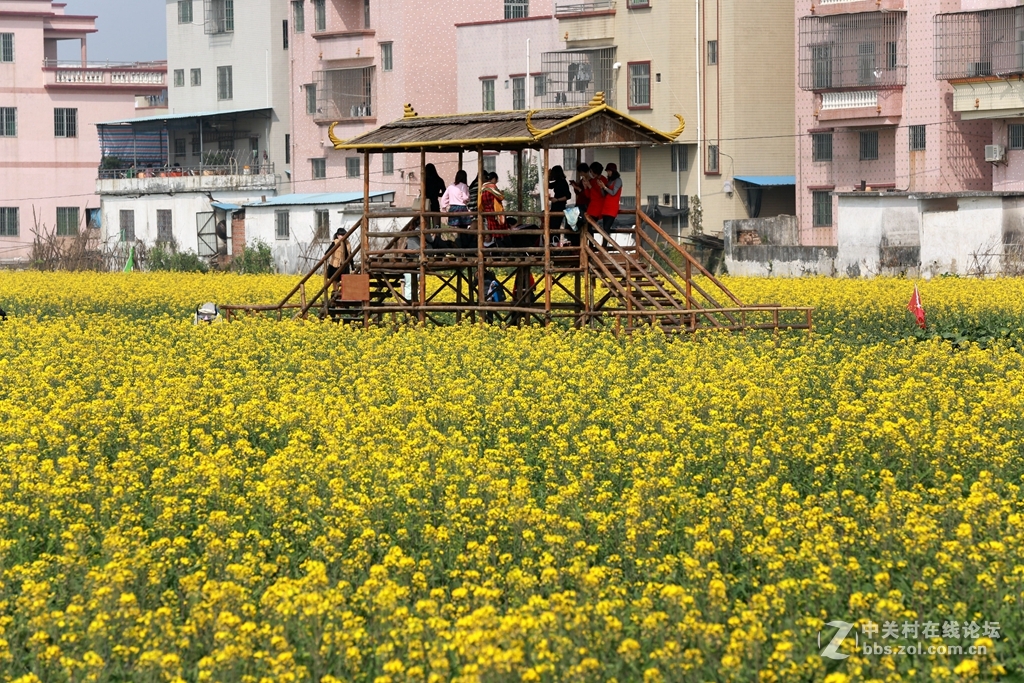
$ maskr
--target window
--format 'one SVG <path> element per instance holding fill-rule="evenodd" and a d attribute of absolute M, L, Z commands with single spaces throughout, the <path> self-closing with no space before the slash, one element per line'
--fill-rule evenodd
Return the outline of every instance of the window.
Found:
<path fill-rule="evenodd" d="M 315 32 L 321 32 L 326 31 L 326 0 L 314 0 L 315 26 Z"/>
<path fill-rule="evenodd" d="M 191 148 L 191 155 L 197 157 L 201 155 L 200 137 L 194 134 L 190 136 Z"/>
<path fill-rule="evenodd" d="M 868 43 L 861 43 L 858 47 L 858 84 L 870 84 L 875 82 L 875 43 L 872 42 Z"/>
<path fill-rule="evenodd" d="M 504 19 L 514 19 L 527 18 L 529 15 L 529 0 L 505 0 L 504 5 Z"/>
<path fill-rule="evenodd" d="M 833 159 L 833 134 L 830 132 L 826 133 L 816 133 L 812 134 L 812 160 L 816 162 L 831 162 Z"/>
<path fill-rule="evenodd" d="M 72 138 L 77 137 L 77 108 L 54 108 L 55 137 Z"/>
<path fill-rule="evenodd" d="M 324 158 L 311 159 L 312 173 L 312 179 L 322 179 L 326 178 L 326 159 Z"/>
<path fill-rule="evenodd" d="M 688 171 L 688 148 L 686 145 L 678 144 L 672 146 L 671 161 L 671 172 Z"/>
<path fill-rule="evenodd" d="M 193 23 L 193 0 L 178 0 L 177 4 L 178 24 L 189 24 Z"/>
<path fill-rule="evenodd" d="M 389 72 L 393 70 L 393 42 L 386 42 L 381 44 L 381 57 L 382 71 Z"/>
<path fill-rule="evenodd" d="M 304 0 L 295 0 L 291 3 L 293 10 L 293 29 L 295 33 L 304 33 Z"/>
<path fill-rule="evenodd" d="M 229 33 L 234 31 L 234 0 L 205 0 L 206 19 L 205 20 L 205 32 L 208 34 L 216 34 Z"/>
<path fill-rule="evenodd" d="M 491 173 L 496 172 L 497 166 L 497 156 L 492 154 L 486 155 L 486 153 L 482 160 L 483 171 L 487 173 Z"/>
<path fill-rule="evenodd" d="M 317 86 L 316 92 L 317 96 L 316 107 L 318 116 L 327 119 L 336 120 L 346 118 L 367 118 L 373 116 L 374 67 L 338 69 L 316 72 Z"/>
<path fill-rule="evenodd" d="M 11 107 L 0 107 L 0 137 L 17 137 L 17 108 Z"/>
<path fill-rule="evenodd" d="M 364 10 L 364 28 L 368 29 L 371 28 L 370 0 L 364 0 L 363 6 Z"/>
<path fill-rule="evenodd" d="M 218 140 L 218 150 L 224 151 L 235 150 L 235 142 L 232 133 L 229 132 L 221 134 Z"/>
<path fill-rule="evenodd" d="M 650 8 L 650 0 L 628 0 L 627 5 L 628 9 L 633 9 Z"/>
<path fill-rule="evenodd" d="M 290 134 L 285 134 L 284 147 L 285 145 L 285 164 L 291 164 L 291 155 Z"/>
<path fill-rule="evenodd" d="M 897 43 L 894 41 L 890 41 L 886 43 L 887 59 L 887 69 L 891 71 L 897 69 Z"/>
<path fill-rule="evenodd" d="M 718 40 L 709 40 L 707 44 L 707 55 L 708 65 L 718 65 Z"/>
<path fill-rule="evenodd" d="M 909 136 L 910 150 L 914 151 L 926 150 L 926 129 L 925 125 L 913 125 L 909 127 Z"/>
<path fill-rule="evenodd" d="M 173 240 L 172 219 L 172 211 L 168 209 L 157 209 L 157 242 L 170 242 Z"/>
<path fill-rule="evenodd" d="M 719 173 L 719 147 L 716 145 L 708 145 L 707 164 L 707 173 Z"/>
<path fill-rule="evenodd" d="M 1024 124 L 1008 124 L 1008 147 L 1012 150 L 1019 150 L 1024 149 Z"/>
<path fill-rule="evenodd" d="M 184 69 L 175 69 L 173 72 L 173 77 L 174 87 L 183 87 L 185 82 Z"/>
<path fill-rule="evenodd" d="M 0 236 L 15 237 L 19 236 L 19 209 L 16 207 L 0 207 Z"/>
<path fill-rule="evenodd" d="M 635 148 L 619 148 L 619 156 L 618 169 L 620 173 L 625 172 L 636 172 L 636 159 L 637 157 Z"/>
<path fill-rule="evenodd" d="M 361 176 L 361 159 L 358 157 L 348 157 L 345 159 L 346 165 L 346 176 L 349 178 L 357 178 Z"/>
<path fill-rule="evenodd" d="M 516 77 L 512 79 L 512 94 L 513 102 L 512 106 L 513 110 L 526 110 L 526 77 Z"/>
<path fill-rule="evenodd" d="M 878 131 L 864 131 L 860 133 L 860 161 L 878 160 Z"/>
<path fill-rule="evenodd" d="M 627 195 L 621 195 L 620 204 L 620 208 L 623 210 L 636 210 L 636 197 Z"/>
<path fill-rule="evenodd" d="M 217 68 L 218 96 L 218 100 L 233 100 L 233 71 L 232 66 L 221 66 Z"/>
<path fill-rule="evenodd" d="M 0 33 L 0 63 L 14 63 L 14 33 Z"/>
<path fill-rule="evenodd" d="M 187 146 L 185 138 L 176 138 L 174 141 L 174 158 L 185 157 L 187 154 Z"/>
<path fill-rule="evenodd" d="M 308 84 L 305 86 L 306 96 L 306 108 L 307 114 L 317 114 L 317 97 L 316 84 Z"/>
<path fill-rule="evenodd" d="M 813 227 L 832 227 L 832 199 L 830 191 L 814 191 L 812 194 Z"/>
<path fill-rule="evenodd" d="M 61 236 L 73 236 L 78 234 L 79 218 L 79 211 L 78 207 L 57 207 L 56 235 Z"/>
<path fill-rule="evenodd" d="M 330 215 L 328 210 L 323 210 L 319 209 L 315 211 L 315 239 L 320 240 L 325 240 L 330 238 Z"/>
<path fill-rule="evenodd" d="M 394 175 L 394 152 L 385 152 L 382 156 L 382 171 L 383 175 Z"/>
<path fill-rule="evenodd" d="M 282 21 L 283 48 L 283 49 L 288 51 L 289 47 L 289 37 L 288 20 L 286 19 Z"/>
<path fill-rule="evenodd" d="M 629 71 L 629 108 L 633 109 L 638 108 L 650 108 L 651 104 L 651 89 L 650 66 L 649 62 L 642 63 L 633 63 L 628 65 Z"/>
<path fill-rule="evenodd" d="M 287 240 L 290 236 L 290 216 L 289 212 L 285 210 L 283 211 L 275 211 L 276 238 L 280 240 Z"/>
<path fill-rule="evenodd" d="M 481 81 L 482 87 L 482 111 L 495 111 L 495 79 L 484 79 Z"/>
<path fill-rule="evenodd" d="M 812 64 L 813 86 L 814 89 L 826 89 L 832 87 L 832 50 L 831 45 L 816 45 L 811 47 Z"/>
<path fill-rule="evenodd" d="M 201 86 L 201 68 L 194 68 L 190 70 L 190 86 L 195 87 Z"/>
<path fill-rule="evenodd" d="M 132 242 L 136 240 L 135 231 L 135 214 L 134 210 L 120 210 L 119 217 L 120 237 L 122 242 Z"/>
<path fill-rule="evenodd" d="M 534 97 L 542 97 L 546 95 L 546 77 L 543 75 L 538 75 L 533 77 L 534 83 Z"/>

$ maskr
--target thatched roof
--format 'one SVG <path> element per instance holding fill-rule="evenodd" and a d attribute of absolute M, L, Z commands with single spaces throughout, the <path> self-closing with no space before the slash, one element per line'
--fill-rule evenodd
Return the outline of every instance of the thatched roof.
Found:
<path fill-rule="evenodd" d="M 440 116 L 418 116 L 408 104 L 405 117 L 347 141 L 338 140 L 331 125 L 330 137 L 336 149 L 369 152 L 421 150 L 435 152 L 455 152 L 481 148 L 492 151 L 538 148 L 623 147 L 672 143 L 682 132 L 684 127 L 682 117 L 678 129 L 670 133 L 659 131 L 608 106 L 600 93 L 587 107 L 548 109 L 529 111 L 493 112 Z"/>

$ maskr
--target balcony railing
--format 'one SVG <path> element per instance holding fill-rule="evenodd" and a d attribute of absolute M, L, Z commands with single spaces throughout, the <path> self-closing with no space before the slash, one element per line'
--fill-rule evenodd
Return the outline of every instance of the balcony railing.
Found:
<path fill-rule="evenodd" d="M 576 15 L 609 10 L 614 10 L 616 5 L 615 0 L 596 0 L 592 2 L 561 4 L 556 5 L 555 13 L 557 17 L 562 18 L 570 17 Z"/>
<path fill-rule="evenodd" d="M 166 63 L 85 63 L 58 62 L 54 60 L 45 60 L 44 65 L 48 85 L 129 86 L 162 87 L 166 85 Z"/>
<path fill-rule="evenodd" d="M 869 107 L 876 108 L 878 104 L 878 92 L 873 90 L 867 91 L 851 91 L 829 92 L 823 93 L 822 98 L 821 110 L 824 111 L 844 109 L 863 108 Z"/>
<path fill-rule="evenodd" d="M 545 81 L 544 107 L 585 107 L 598 92 L 603 92 L 608 103 L 613 106 L 615 101 L 615 76 L 616 47 L 542 53 L 542 65 Z"/>
<path fill-rule="evenodd" d="M 950 80 L 998 75 L 1024 74 L 1024 7 L 936 15 L 934 20 L 935 52 L 934 73 L 937 80 Z"/>
<path fill-rule="evenodd" d="M 236 165 L 207 166 L 186 168 L 165 166 L 157 168 L 98 169 L 97 193 L 115 195 L 162 194 L 181 192 L 198 192 L 214 190 L 273 190 L 277 188 L 278 182 L 273 163 L 267 162 L 240 168 Z"/>
<path fill-rule="evenodd" d="M 799 44 L 800 88 L 807 90 L 824 90 L 865 86 L 872 87 L 901 86 L 906 84 L 907 61 L 906 12 L 864 12 L 851 14 L 805 17 L 799 21 Z"/>

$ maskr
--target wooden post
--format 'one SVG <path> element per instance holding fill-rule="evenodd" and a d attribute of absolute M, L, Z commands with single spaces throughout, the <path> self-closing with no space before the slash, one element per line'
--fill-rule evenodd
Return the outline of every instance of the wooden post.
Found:
<path fill-rule="evenodd" d="M 642 223 L 641 218 L 641 208 L 642 184 L 641 180 L 642 162 L 642 148 L 638 147 L 636 150 L 636 157 L 635 172 L 636 180 L 635 211 L 634 240 L 635 244 L 634 251 L 640 242 L 637 232 L 638 233 L 641 228 Z"/>
<path fill-rule="evenodd" d="M 550 207 L 550 203 L 548 195 L 549 179 L 550 172 L 549 167 L 549 148 L 543 147 L 543 170 L 542 185 L 540 194 L 543 204 L 544 265 L 545 301 L 545 327 L 551 323 L 551 292 L 552 284 L 551 261 Z"/>
<path fill-rule="evenodd" d="M 421 199 L 420 206 L 419 229 L 420 236 L 419 243 L 419 270 L 417 286 L 417 302 L 420 308 L 418 317 L 420 322 L 425 322 L 425 312 L 424 308 L 426 299 L 426 276 L 425 243 L 426 238 L 425 227 L 427 206 L 425 173 L 426 159 L 425 151 L 421 150 L 420 157 L 420 191 Z"/>
<path fill-rule="evenodd" d="M 365 151 L 363 156 L 364 174 L 363 219 L 361 229 L 361 257 L 362 261 L 361 272 L 368 275 L 370 271 L 369 260 L 369 238 L 368 234 L 370 225 L 368 217 L 369 213 L 370 193 L 370 153 Z M 369 327 L 369 316 L 368 303 L 363 303 L 363 310 L 364 328 Z"/>
<path fill-rule="evenodd" d="M 485 267 L 484 262 L 484 239 L 482 201 L 483 177 L 484 172 L 483 163 L 483 158 L 484 150 L 480 146 L 477 151 L 478 157 L 478 173 L 477 177 L 478 195 L 476 211 L 477 215 L 477 292 L 478 296 L 477 301 L 478 306 L 482 305 L 486 303 L 486 288 L 484 282 Z"/>
<path fill-rule="evenodd" d="M 523 155 L 525 154 L 525 150 L 519 150 L 516 158 L 517 196 L 517 207 L 520 212 L 525 211 L 524 202 L 524 189 L 523 166 Z"/>

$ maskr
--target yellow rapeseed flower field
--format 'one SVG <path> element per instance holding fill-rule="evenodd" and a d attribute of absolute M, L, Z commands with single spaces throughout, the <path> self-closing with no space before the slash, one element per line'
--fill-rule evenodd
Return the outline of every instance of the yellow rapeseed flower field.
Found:
<path fill-rule="evenodd" d="M 904 309 L 913 284 L 899 280 L 728 280 L 744 300 L 818 306 L 815 334 L 669 336 L 653 331 L 622 339 L 601 331 L 487 327 L 354 329 L 328 323 L 259 320 L 193 327 L 189 313 L 202 301 L 271 301 L 288 291 L 294 278 L 237 276 L 0 273 L 0 304 L 11 316 L 0 328 L 0 681 L 367 681 L 816 681 L 1019 680 L 1024 673 L 1024 284 L 1016 280 L 922 282 L 921 292 L 936 334 L 916 335 Z M 875 653 L 868 645 L 962 645 L 965 652 Z M 835 650 L 847 658 L 822 657 L 839 620 L 853 627 Z"/>

